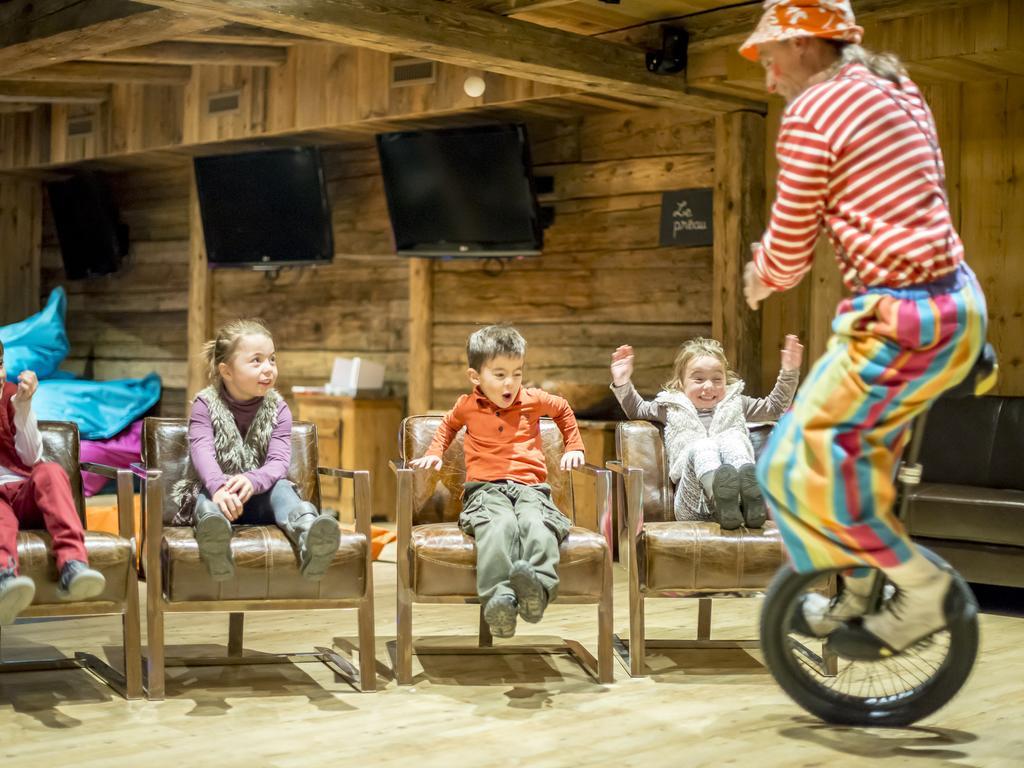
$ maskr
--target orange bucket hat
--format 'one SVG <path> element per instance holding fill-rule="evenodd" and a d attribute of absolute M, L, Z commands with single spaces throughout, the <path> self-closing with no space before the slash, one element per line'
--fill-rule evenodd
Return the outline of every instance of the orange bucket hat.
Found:
<path fill-rule="evenodd" d="M 758 61 L 758 46 L 763 43 L 780 41 L 800 37 L 817 37 L 859 43 L 863 36 L 863 28 L 857 25 L 849 0 L 766 0 L 763 14 L 755 30 L 739 49 L 740 54 L 751 61 Z"/>

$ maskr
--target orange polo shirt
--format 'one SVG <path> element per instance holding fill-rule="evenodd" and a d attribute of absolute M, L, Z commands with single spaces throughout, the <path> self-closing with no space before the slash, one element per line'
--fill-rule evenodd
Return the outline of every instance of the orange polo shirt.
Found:
<path fill-rule="evenodd" d="M 573 411 L 565 399 L 535 388 L 521 388 L 514 402 L 506 408 L 493 404 L 477 386 L 472 393 L 461 396 L 443 419 L 426 454 L 441 457 L 461 428 L 466 427 L 464 445 L 467 482 L 509 480 L 531 485 L 547 482 L 547 470 L 541 441 L 540 418 L 546 416 L 554 420 L 562 433 L 565 451 L 583 451 L 584 447 Z"/>

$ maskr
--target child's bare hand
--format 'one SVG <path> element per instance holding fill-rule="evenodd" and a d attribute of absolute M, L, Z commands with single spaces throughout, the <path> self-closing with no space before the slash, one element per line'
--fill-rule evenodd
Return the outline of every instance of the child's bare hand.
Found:
<path fill-rule="evenodd" d="M 567 451 L 562 457 L 560 463 L 560 468 L 563 470 L 569 470 L 581 466 L 585 463 L 584 451 Z"/>
<path fill-rule="evenodd" d="M 431 469 L 438 471 L 442 468 L 443 462 L 441 457 L 430 455 L 425 455 L 425 456 L 409 461 L 410 466 L 417 469 Z"/>
<path fill-rule="evenodd" d="M 243 504 L 251 498 L 254 492 L 254 487 L 250 479 L 242 473 L 231 477 L 227 482 L 224 487 L 236 495 Z"/>
<path fill-rule="evenodd" d="M 613 382 L 616 386 L 621 386 L 630 381 L 634 366 L 634 352 L 632 347 L 628 345 L 622 345 L 617 348 L 613 354 L 610 369 Z"/>
<path fill-rule="evenodd" d="M 801 366 L 803 357 L 803 346 L 801 345 L 797 336 L 793 334 L 789 334 L 785 338 L 784 346 L 781 353 L 781 366 L 783 370 L 788 371 L 799 370 Z"/>
<path fill-rule="evenodd" d="M 37 390 L 38 386 L 38 379 L 34 371 L 28 370 L 23 370 L 18 377 L 18 387 L 16 396 L 19 403 L 24 404 L 29 402 Z"/>
<path fill-rule="evenodd" d="M 229 490 L 226 485 L 220 488 L 214 495 L 212 500 L 218 507 L 228 520 L 233 521 L 242 515 L 243 507 L 243 503 L 239 498 L 237 494 Z"/>

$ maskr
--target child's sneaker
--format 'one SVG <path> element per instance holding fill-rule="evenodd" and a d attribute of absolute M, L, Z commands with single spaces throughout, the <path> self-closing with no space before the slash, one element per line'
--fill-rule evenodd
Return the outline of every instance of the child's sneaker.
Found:
<path fill-rule="evenodd" d="M 499 638 L 509 638 L 514 636 L 518 609 L 517 602 L 515 596 L 507 593 L 500 593 L 493 596 L 488 602 L 484 610 L 484 618 L 489 626 L 493 636 Z"/>
<path fill-rule="evenodd" d="M 529 562 L 519 560 L 514 563 L 511 570 L 510 579 L 511 587 L 515 592 L 518 604 L 518 615 L 525 621 L 531 623 L 538 623 L 542 618 L 548 603 L 548 595 Z"/>
<path fill-rule="evenodd" d="M 102 573 L 89 567 L 87 563 L 77 560 L 70 560 L 61 569 L 57 595 L 59 599 L 73 602 L 89 600 L 98 597 L 104 590 L 106 583 L 105 578 Z"/>
<path fill-rule="evenodd" d="M 34 597 L 35 587 L 33 580 L 29 577 L 17 575 L 12 569 L 0 572 L 0 626 L 5 626 L 13 623 L 18 614 L 30 605 Z"/>
<path fill-rule="evenodd" d="M 740 490 L 739 475 L 735 467 L 728 465 L 723 465 L 714 471 L 712 485 L 715 507 L 720 527 L 724 530 L 731 530 L 739 528 L 744 521 L 740 506 Z"/>
<path fill-rule="evenodd" d="M 747 464 L 739 468 L 739 483 L 743 517 L 748 528 L 762 528 L 767 518 L 767 512 L 762 492 L 756 477 L 756 470 L 754 464 Z"/>

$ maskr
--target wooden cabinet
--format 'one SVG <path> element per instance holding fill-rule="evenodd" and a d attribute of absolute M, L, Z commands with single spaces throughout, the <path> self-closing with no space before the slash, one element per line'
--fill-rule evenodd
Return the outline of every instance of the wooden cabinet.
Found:
<path fill-rule="evenodd" d="M 388 466 L 389 460 L 398 458 L 398 433 L 404 413 L 404 400 L 394 398 L 351 397 L 303 393 L 295 393 L 296 420 L 313 422 L 317 428 L 320 465 L 370 471 L 374 518 L 391 520 L 395 519 L 395 480 Z M 321 492 L 324 506 L 338 510 L 341 521 L 352 521 L 354 517 L 352 505 L 353 487 L 351 482 L 321 476 Z"/>

